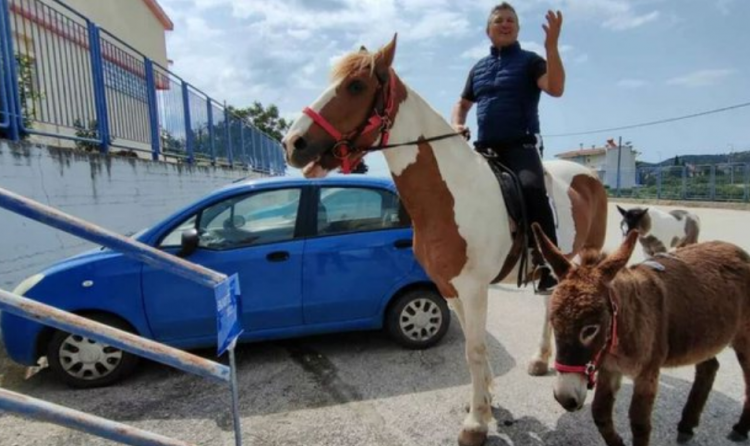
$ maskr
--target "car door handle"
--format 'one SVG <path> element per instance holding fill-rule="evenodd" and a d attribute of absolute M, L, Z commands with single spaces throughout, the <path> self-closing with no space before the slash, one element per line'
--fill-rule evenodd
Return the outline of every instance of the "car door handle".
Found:
<path fill-rule="evenodd" d="M 401 240 L 397 240 L 392 244 L 398 249 L 403 249 L 410 248 L 414 245 L 412 239 L 399 239 Z"/>
<path fill-rule="evenodd" d="M 267 260 L 271 262 L 280 262 L 288 260 L 290 256 L 289 252 L 285 251 L 276 251 L 270 253 L 266 255 Z"/>

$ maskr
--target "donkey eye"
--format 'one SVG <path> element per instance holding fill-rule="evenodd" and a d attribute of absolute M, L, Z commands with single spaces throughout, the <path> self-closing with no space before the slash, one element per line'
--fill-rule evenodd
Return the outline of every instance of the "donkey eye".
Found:
<path fill-rule="evenodd" d="M 590 344 L 598 333 L 600 328 L 600 325 L 591 325 L 584 327 L 581 331 L 580 336 L 580 340 L 582 344 L 586 345 Z"/>
<path fill-rule="evenodd" d="M 353 94 L 358 94 L 364 91 L 366 87 L 366 86 L 363 82 L 358 80 L 354 80 L 349 84 L 347 88 L 350 93 Z"/>

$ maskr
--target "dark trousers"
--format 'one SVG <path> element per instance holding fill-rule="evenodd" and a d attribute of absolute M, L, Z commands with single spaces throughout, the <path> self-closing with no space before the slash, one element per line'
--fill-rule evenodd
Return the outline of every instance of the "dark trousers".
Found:
<path fill-rule="evenodd" d="M 524 194 L 524 202 L 529 225 L 536 221 L 550 240 L 557 246 L 555 225 L 553 213 L 547 193 L 540 153 L 534 143 L 518 143 L 516 144 L 509 144 L 486 146 L 476 145 L 480 151 L 487 151 L 496 156 L 496 160 L 515 173 L 521 184 Z M 536 247 L 533 236 L 531 233 L 529 240 L 531 247 Z"/>

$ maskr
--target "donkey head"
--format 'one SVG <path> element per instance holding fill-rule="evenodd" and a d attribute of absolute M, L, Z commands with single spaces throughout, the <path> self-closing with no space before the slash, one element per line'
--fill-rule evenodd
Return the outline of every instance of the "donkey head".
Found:
<path fill-rule="evenodd" d="M 549 311 L 557 347 L 555 366 L 559 373 L 554 389 L 554 397 L 566 409 L 571 411 L 580 409 L 584 404 L 588 388 L 593 384 L 593 378 L 603 354 L 612 340 L 616 309 L 610 293 L 610 285 L 619 271 L 627 265 L 639 235 L 637 231 L 631 231 L 619 249 L 607 257 L 597 250 L 589 250 L 581 253 L 579 266 L 572 264 L 544 234 L 538 225 L 534 224 L 532 228 L 543 257 L 559 279 L 559 283 L 551 297 Z"/>
<path fill-rule="evenodd" d="M 621 229 L 624 236 L 634 230 L 638 230 L 642 236 L 646 236 L 650 230 L 651 223 L 648 214 L 648 208 L 633 208 L 626 210 L 618 205 L 617 208 L 623 218 L 621 222 Z"/>

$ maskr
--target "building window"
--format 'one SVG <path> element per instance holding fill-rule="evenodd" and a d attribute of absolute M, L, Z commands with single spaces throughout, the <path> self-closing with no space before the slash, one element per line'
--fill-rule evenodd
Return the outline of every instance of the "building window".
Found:
<path fill-rule="evenodd" d="M 103 66 L 105 82 L 106 87 L 145 103 L 147 102 L 147 89 L 146 82 L 144 78 L 112 62 L 105 59 L 103 62 Z"/>

